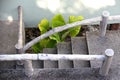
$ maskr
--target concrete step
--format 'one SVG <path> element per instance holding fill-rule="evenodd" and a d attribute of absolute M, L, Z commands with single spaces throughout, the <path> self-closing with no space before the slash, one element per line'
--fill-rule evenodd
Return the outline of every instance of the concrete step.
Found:
<path fill-rule="evenodd" d="M 46 60 L 48 61 L 44 61 L 44 68 L 58 68 L 58 61 L 52 61 Z M 44 48 L 43 51 L 43 53 L 47 53 L 50 54 L 48 53 L 53 54 L 57 54 L 57 52 L 56 48 Z"/>
<path fill-rule="evenodd" d="M 11 69 L 7 70 L 0 70 L 0 80 L 9 80 L 7 79 L 12 80 L 118 80 L 120 79 L 120 75 L 119 73 L 120 69 L 118 69 L 114 68 L 110 70 L 109 75 L 106 76 L 106 77 L 99 75 L 99 68 L 81 68 L 79 69 L 35 69 L 33 73 L 34 73 L 33 76 L 29 77 L 26 76 L 24 71 L 25 71 L 24 69 L 22 70 L 19 69 L 19 70 L 14 69 L 10 70 Z"/>
<path fill-rule="evenodd" d="M 71 46 L 71 42 L 60 42 L 62 43 L 58 43 L 57 46 L 57 50 L 58 54 L 72 54 L 72 53 L 71 49 L 72 51 Z M 67 60 L 59 60 L 58 62 L 58 66 L 60 69 L 73 68 L 73 61 Z"/>
<path fill-rule="evenodd" d="M 85 37 L 73 37 L 75 38 L 71 38 L 72 49 L 72 53 L 75 54 L 81 54 L 88 55 L 88 51 L 86 39 Z M 73 62 L 74 64 L 74 68 L 89 67 L 90 67 L 90 62 L 86 61 L 75 60 Z"/>
<path fill-rule="evenodd" d="M 88 47 L 89 53 L 91 55 L 93 55 L 98 54 L 96 55 L 104 54 L 106 49 L 113 49 L 115 53 L 113 57 L 111 68 L 120 68 L 120 53 L 119 55 L 120 51 L 120 31 L 119 30 L 117 31 L 107 31 L 106 36 L 104 38 L 100 38 L 99 36 L 99 32 L 87 32 L 86 35 Z M 102 62 L 100 61 L 90 61 L 92 69 L 94 67 L 100 67 L 102 64 Z"/>
<path fill-rule="evenodd" d="M 18 39 L 18 27 L 19 29 L 18 25 L 18 21 L 14 21 L 14 19 L 12 22 L 8 21 L 0 21 L 0 54 L 4 54 L 2 53 L 8 54 L 12 54 L 16 53 L 15 44 L 17 43 Z M 10 69 L 15 68 L 15 63 L 17 62 L 13 61 L 1 61 L 0 64 L 0 69 Z"/>
<path fill-rule="evenodd" d="M 39 69 L 43 68 L 43 61 L 39 60 L 34 60 L 33 62 L 32 60 L 32 65 L 34 69 Z"/>

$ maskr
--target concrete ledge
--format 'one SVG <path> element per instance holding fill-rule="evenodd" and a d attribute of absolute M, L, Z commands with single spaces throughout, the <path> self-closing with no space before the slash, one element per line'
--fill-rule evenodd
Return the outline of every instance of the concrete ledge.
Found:
<path fill-rule="evenodd" d="M 120 75 L 118 70 L 116 69 L 115 68 L 110 70 L 109 75 L 105 77 L 101 76 L 98 74 L 99 70 L 99 68 L 81 68 L 79 69 L 38 69 L 34 70 L 34 75 L 30 77 L 27 77 L 24 72 L 24 70 L 13 70 L 15 69 L 9 70 L 0 70 L 0 80 L 9 80 L 7 79 L 12 80 L 118 80 L 120 79 Z"/>

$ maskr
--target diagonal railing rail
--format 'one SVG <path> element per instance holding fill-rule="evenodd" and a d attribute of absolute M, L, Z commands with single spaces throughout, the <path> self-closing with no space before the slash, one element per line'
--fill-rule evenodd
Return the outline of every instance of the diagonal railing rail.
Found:
<path fill-rule="evenodd" d="M 80 21 L 69 24 L 63 25 L 65 26 L 60 26 L 49 31 L 44 34 L 41 35 L 29 42 L 23 47 L 23 51 L 25 51 L 33 45 L 41 40 L 50 36 L 51 35 L 56 34 L 54 33 L 60 32 L 64 30 L 66 30 L 70 28 L 72 28 L 79 25 L 85 25 L 93 23 L 102 21 L 102 17 L 97 17 L 95 18 L 87 19 Z M 115 15 L 117 16 L 109 16 L 107 20 L 120 20 L 120 15 Z M 105 15 L 107 14 L 102 14 Z"/>

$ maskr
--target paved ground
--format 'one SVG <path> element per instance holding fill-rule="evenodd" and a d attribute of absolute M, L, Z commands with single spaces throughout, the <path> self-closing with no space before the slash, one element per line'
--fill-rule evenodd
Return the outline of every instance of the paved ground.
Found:
<path fill-rule="evenodd" d="M 106 49 L 113 49 L 115 54 L 114 54 L 111 67 L 118 68 L 120 68 L 120 30 L 116 31 L 107 31 L 106 36 L 104 38 L 100 38 L 99 36 L 99 32 L 88 32 L 86 35 L 88 47 L 89 53 L 91 55 L 93 55 L 98 54 L 96 55 L 104 54 Z M 95 67 L 93 68 L 98 67 L 100 67 L 102 65 L 101 62 L 102 61 L 96 61 L 98 62 L 94 61 L 91 61 L 91 67 Z"/>
<path fill-rule="evenodd" d="M 13 22 L 5 21 L 0 21 L 0 54 L 8 54 L 12 53 L 12 54 L 16 53 L 15 44 L 17 43 L 18 39 L 18 21 L 11 21 Z M 6 69 L 6 68 L 10 69 L 13 68 L 11 69 L 15 68 L 15 61 L 11 61 L 7 62 L 6 61 L 2 61 L 1 63 L 0 61 L 0 69 Z"/>
<path fill-rule="evenodd" d="M 111 69 L 108 76 L 105 77 L 98 74 L 99 70 L 98 68 L 94 69 L 96 68 L 89 69 L 91 68 L 84 68 L 82 69 L 49 69 L 43 70 L 45 69 L 39 70 L 41 69 L 37 69 L 34 71 L 34 75 L 30 77 L 25 76 L 24 71 L 25 70 L 0 70 L 0 80 L 119 80 L 120 78 L 120 73 L 115 69 Z"/>

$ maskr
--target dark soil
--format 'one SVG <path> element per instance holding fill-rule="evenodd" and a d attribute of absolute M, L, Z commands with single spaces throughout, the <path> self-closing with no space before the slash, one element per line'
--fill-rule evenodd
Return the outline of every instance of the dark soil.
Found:
<path fill-rule="evenodd" d="M 30 41 L 39 36 L 40 36 L 40 32 L 38 28 L 25 28 L 25 32 L 26 36 L 25 34 L 26 39 L 26 43 Z"/>
<path fill-rule="evenodd" d="M 25 28 L 25 30 L 26 36 L 25 34 L 26 38 L 26 43 L 30 41 L 39 36 L 40 36 L 40 32 L 38 28 Z M 81 30 L 77 36 L 84 36 L 86 31 L 90 30 L 85 26 L 84 25 L 81 29 Z M 68 38 L 70 38 L 69 36 Z"/>

